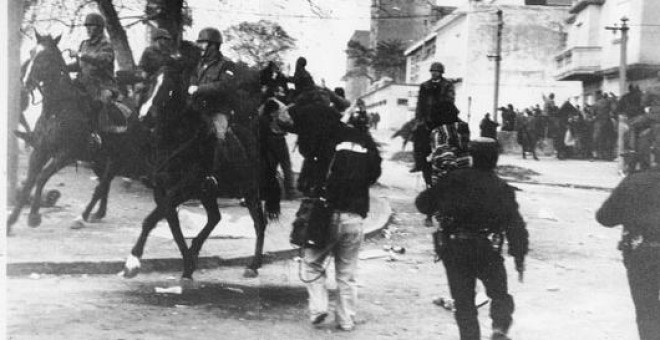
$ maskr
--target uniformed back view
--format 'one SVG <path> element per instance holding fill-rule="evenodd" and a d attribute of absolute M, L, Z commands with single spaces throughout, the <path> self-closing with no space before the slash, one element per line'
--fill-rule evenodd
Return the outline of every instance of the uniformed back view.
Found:
<path fill-rule="evenodd" d="M 494 173 L 498 158 L 498 146 L 496 141 L 490 138 L 480 138 L 470 142 L 469 151 L 473 159 L 473 167 L 455 169 L 450 172 L 438 183 L 420 194 L 416 200 L 417 209 L 422 213 L 436 215 L 440 221 L 440 228 L 436 235 L 436 252 L 444 264 L 451 294 L 455 302 L 455 316 L 459 329 L 461 340 L 480 340 L 480 330 L 475 303 L 475 288 L 477 279 L 481 280 L 488 296 L 492 300 L 490 315 L 492 319 L 492 339 L 497 340 L 509 339 L 507 334 L 512 322 L 514 303 L 512 296 L 508 293 L 507 276 L 501 252 L 504 239 L 508 240 L 508 251 L 515 259 L 515 263 L 521 279 L 524 268 L 524 258 L 528 250 L 528 233 L 524 222 L 518 210 L 514 189 Z"/>

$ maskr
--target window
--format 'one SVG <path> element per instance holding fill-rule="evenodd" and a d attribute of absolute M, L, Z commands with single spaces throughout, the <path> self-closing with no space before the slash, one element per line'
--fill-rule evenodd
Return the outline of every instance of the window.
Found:
<path fill-rule="evenodd" d="M 406 98 L 398 98 L 397 101 L 397 105 L 403 106 L 407 106 L 408 104 L 408 99 Z"/>

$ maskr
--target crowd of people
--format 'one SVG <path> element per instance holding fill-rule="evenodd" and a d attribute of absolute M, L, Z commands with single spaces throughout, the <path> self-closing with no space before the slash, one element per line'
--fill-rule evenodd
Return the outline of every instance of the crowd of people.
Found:
<path fill-rule="evenodd" d="M 543 104 L 538 104 L 522 109 L 515 108 L 512 104 L 499 108 L 501 119 L 501 131 L 517 132 L 517 140 L 523 150 L 523 158 L 530 152 L 536 160 L 536 151 L 539 141 L 546 139 L 552 139 L 557 158 L 589 159 L 612 160 L 616 157 L 617 122 L 620 114 L 618 104 L 619 98 L 611 93 L 604 93 L 597 91 L 593 104 L 583 106 L 574 105 L 568 100 L 558 106 L 553 93 L 542 96 Z M 485 117 L 480 126 L 490 128 L 491 133 L 497 126 L 489 117 Z"/>
<path fill-rule="evenodd" d="M 462 340 L 481 339 L 481 334 L 475 303 L 476 280 L 482 282 L 491 301 L 492 340 L 506 340 L 513 320 L 514 300 L 508 291 L 507 275 L 502 256 L 504 241 L 522 281 L 529 244 L 529 235 L 519 209 L 514 189 L 495 174 L 500 147 L 496 141 L 498 124 L 487 114 L 481 123 L 481 138 L 469 142 L 467 124 L 458 117 L 453 83 L 444 77 L 444 65 L 436 61 L 430 68 L 431 78 L 420 85 L 414 128 L 415 167 L 410 172 L 423 171 L 426 175 L 435 164 L 429 161 L 432 143 L 441 151 L 442 164 L 452 163 L 452 171 L 447 171 L 441 181 L 427 181 L 430 187 L 418 196 L 415 203 L 420 212 L 436 218 L 440 224 L 433 239 L 436 253 L 443 262 L 451 294 L 455 301 L 455 317 Z M 379 150 L 368 129 L 377 127 L 380 115 L 367 113 L 365 102 L 358 98 L 352 110 L 340 87 L 332 91 L 318 86 L 306 68 L 307 59 L 299 57 L 292 77 L 284 75 L 276 62 L 271 62 L 258 74 L 262 98 L 259 120 L 261 143 L 266 166 L 271 169 L 282 168 L 286 196 L 291 199 L 294 194 L 293 176 L 285 129 L 278 121 L 280 111 L 290 107 L 292 115 L 311 114 L 331 120 L 336 128 L 344 119 L 350 128 L 340 129 L 332 136 L 331 155 L 321 186 L 297 186 L 305 196 L 322 197 L 331 208 L 330 235 L 332 246 L 324 249 L 304 248 L 303 265 L 309 299 L 309 320 L 314 326 L 323 323 L 330 312 L 325 263 L 328 256 L 334 256 L 338 292 L 334 309 L 336 326 L 343 331 L 354 330 L 356 322 L 357 287 L 356 276 L 358 256 L 363 239 L 363 222 L 369 211 L 369 187 L 377 181 L 382 171 Z M 502 110 L 502 131 L 516 131 L 524 152 L 531 152 L 536 160 L 535 148 L 539 138 L 554 138 L 558 158 L 574 157 L 610 159 L 614 156 L 615 120 L 619 111 L 616 96 L 598 93 L 594 104 L 581 109 L 567 101 L 558 108 L 552 94 L 542 97 L 545 103 L 519 111 L 510 104 Z M 187 92 L 191 104 L 203 118 L 207 131 L 209 148 L 205 181 L 210 188 L 218 184 L 213 171 L 220 162 L 235 162 L 242 154 L 230 152 L 233 87 L 235 64 L 221 53 L 222 35 L 216 28 L 205 28 L 199 32 L 197 43 L 202 55 L 194 70 Z M 657 296 L 657 281 L 649 282 L 648 272 L 658 272 L 658 233 L 653 231 L 657 223 L 657 207 L 647 207 L 648 220 L 622 214 L 633 197 L 623 183 L 599 211 L 597 220 L 609 226 L 623 223 L 632 235 L 625 255 L 642 337 L 658 335 L 658 303 L 647 302 Z M 117 103 L 121 97 L 113 90 L 114 53 L 104 33 L 104 17 L 91 13 L 84 22 L 90 38 L 83 42 L 68 70 L 78 72 L 81 85 L 101 107 Z M 166 30 L 157 30 L 153 36 L 154 44 L 144 52 L 139 65 L 143 79 L 151 78 L 172 56 L 172 37 Z M 302 143 L 305 137 L 299 134 L 300 153 L 315 162 L 323 155 L 315 153 L 324 147 Z M 638 183 L 631 179 L 631 186 L 640 186 L 639 190 L 657 187 L 657 175 L 649 175 Z M 648 240 L 646 253 L 631 254 L 639 245 L 637 238 L 640 234 Z M 462 152 L 470 152 L 472 163 L 464 166 L 458 165 L 457 158 Z M 97 127 L 92 127 L 92 134 L 97 135 Z M 634 256 L 643 257 L 644 262 L 638 261 Z"/>

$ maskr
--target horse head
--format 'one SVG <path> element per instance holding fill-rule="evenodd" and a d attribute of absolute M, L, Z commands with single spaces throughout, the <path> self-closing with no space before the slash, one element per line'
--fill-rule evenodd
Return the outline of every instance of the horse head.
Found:
<path fill-rule="evenodd" d="M 35 36 L 38 43 L 31 52 L 31 57 L 29 60 L 22 79 L 23 85 L 30 91 L 40 84 L 45 83 L 50 83 L 58 80 L 67 75 L 65 62 L 61 54 L 62 53 L 57 45 L 60 41 L 61 35 L 54 38 L 49 35 L 42 36 L 35 30 Z"/>
<path fill-rule="evenodd" d="M 172 108 L 168 105 L 175 104 L 178 109 L 182 109 L 183 102 L 185 104 L 185 92 L 189 82 L 190 76 L 196 65 L 200 55 L 196 46 L 186 41 L 183 41 L 178 51 L 158 72 L 146 95 L 146 99 L 141 106 L 139 112 L 139 119 L 141 120 L 150 115 L 156 118 L 160 110 L 165 107 Z"/>

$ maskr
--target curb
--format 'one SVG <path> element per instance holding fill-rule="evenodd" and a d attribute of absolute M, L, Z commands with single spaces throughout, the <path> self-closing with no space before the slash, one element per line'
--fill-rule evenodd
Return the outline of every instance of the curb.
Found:
<path fill-rule="evenodd" d="M 572 189 L 593 190 L 608 192 L 612 192 L 613 188 L 602 187 L 598 186 L 587 185 L 564 183 L 553 183 L 545 182 L 523 181 L 504 178 L 506 182 L 511 183 L 525 184 L 534 185 L 554 187 L 568 188 Z"/>
<path fill-rule="evenodd" d="M 36 262 L 6 263 L 6 276 L 25 276 L 35 273 L 42 275 L 100 275 L 117 274 L 123 270 L 125 259 L 114 261 L 87 261 L 65 262 Z M 141 273 L 156 272 L 181 272 L 183 265 L 183 260 L 179 257 L 176 258 L 167 258 L 141 259 Z M 252 255 L 232 258 L 222 258 L 218 256 L 201 256 L 198 261 L 197 270 L 217 268 L 227 266 L 245 266 L 250 263 Z M 365 238 L 371 238 L 378 235 L 391 221 L 393 215 L 391 207 L 388 201 L 380 197 L 371 198 L 378 202 L 384 212 L 379 213 L 374 223 L 377 226 L 365 234 Z M 266 252 L 263 257 L 263 265 L 277 261 L 289 259 L 299 255 L 299 247 Z"/>

